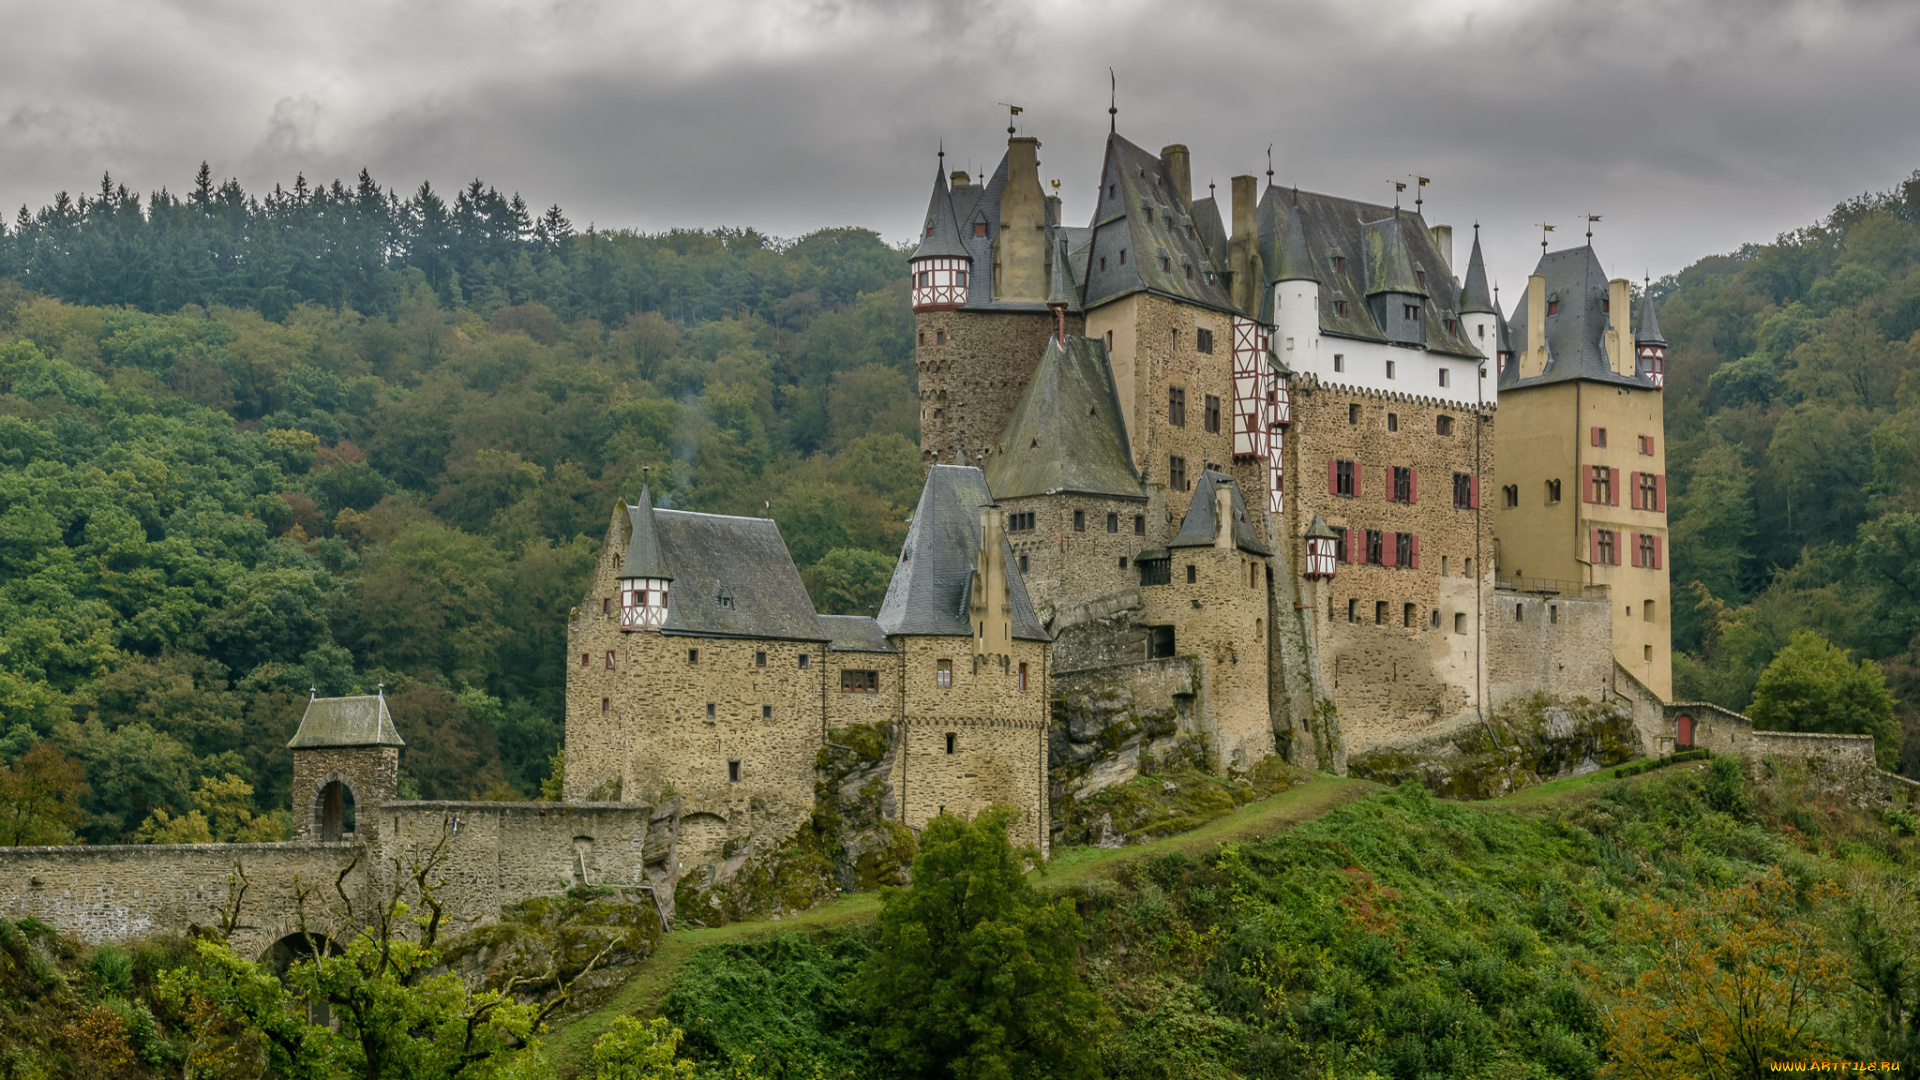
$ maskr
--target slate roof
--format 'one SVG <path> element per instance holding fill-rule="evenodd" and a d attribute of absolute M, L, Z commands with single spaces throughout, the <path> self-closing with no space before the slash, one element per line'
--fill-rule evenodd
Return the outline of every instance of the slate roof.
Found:
<path fill-rule="evenodd" d="M 1461 315 L 1479 313 L 1498 314 L 1497 309 L 1489 290 L 1480 243 L 1476 226 L 1468 269 L 1462 285 L 1459 311 Z"/>
<path fill-rule="evenodd" d="M 1365 223 L 1363 229 L 1365 252 L 1366 294 L 1370 296 L 1388 292 L 1428 297 L 1428 288 L 1415 271 L 1424 268 L 1424 264 L 1418 267 L 1408 242 L 1409 227 L 1403 211 L 1396 210 L 1390 217 Z M 1418 224 L 1421 234 L 1426 232 L 1424 224 Z"/>
<path fill-rule="evenodd" d="M 1422 320 L 1426 349 L 1435 353 L 1477 359 L 1483 358 L 1457 323 L 1453 334 L 1446 333 L 1445 318 L 1460 311 L 1459 291 L 1421 216 L 1412 211 L 1312 192 L 1269 185 L 1262 198 L 1258 218 L 1260 251 L 1270 285 L 1276 282 L 1294 217 L 1291 205 L 1297 200 L 1310 272 L 1319 283 L 1320 325 L 1324 335 L 1379 342 L 1388 341 L 1366 300 L 1376 283 L 1393 281 L 1417 268 L 1427 271 L 1424 287 L 1415 278 L 1409 283 L 1425 298 Z M 1377 262 L 1368 258 L 1368 232 L 1376 233 L 1381 253 Z M 1338 313 L 1337 301 L 1347 300 L 1345 315 Z M 1344 270 L 1336 270 L 1335 256 L 1344 258 Z M 1371 280 L 1369 274 L 1387 275 Z"/>
<path fill-rule="evenodd" d="M 1224 216 L 1215 198 L 1210 195 L 1193 202 L 1193 216 L 1197 232 L 1205 250 L 1216 267 L 1226 267 L 1228 263 L 1228 236 L 1224 224 Z"/>
<path fill-rule="evenodd" d="M 892 653 L 898 651 L 888 640 L 876 619 L 864 616 L 820 615 L 819 620 L 822 631 L 829 641 L 829 650 L 839 652 L 865 652 Z"/>
<path fill-rule="evenodd" d="M 320 699 L 312 698 L 288 747 L 296 749 L 379 746 L 403 747 L 405 743 L 398 734 L 382 694 Z"/>
<path fill-rule="evenodd" d="M 1268 284 L 1295 280 L 1320 281 L 1308 254 L 1305 228 L 1297 203 L 1290 203 L 1287 212 L 1287 227 L 1284 238 L 1276 244 L 1277 259 Z"/>
<path fill-rule="evenodd" d="M 1068 249 L 1068 238 L 1062 234 L 1051 243 L 1052 257 L 1049 273 L 1049 295 L 1046 302 L 1049 307 L 1060 306 L 1071 312 L 1082 311 L 1078 284 L 1073 275 Z"/>
<path fill-rule="evenodd" d="M 920 241 L 910 259 L 937 257 L 966 257 L 970 255 L 962 243 L 942 158 L 936 169 L 936 177 L 927 212 L 922 225 Z"/>
<path fill-rule="evenodd" d="M 653 578 L 671 580 L 673 575 L 661 551 L 657 538 L 657 530 L 650 524 L 646 527 L 634 527 L 631 531 L 630 541 L 619 572 L 618 578 Z M 643 486 L 639 505 L 628 507 L 630 516 L 636 522 L 641 514 L 651 520 L 653 505 L 649 486 Z"/>
<path fill-rule="evenodd" d="M 985 477 L 977 467 L 937 464 L 931 468 L 909 527 L 909 532 L 877 620 L 886 635 L 973 636 L 969 619 L 970 591 L 980 543 L 979 510 L 993 502 Z M 1012 604 L 1012 634 L 1024 640 L 1051 640 L 1034 611 L 1010 545 L 1002 538 L 1002 545 Z"/>
<path fill-rule="evenodd" d="M 1603 343 L 1610 316 L 1601 307 L 1609 289 L 1606 275 L 1590 245 L 1543 254 L 1534 272 L 1543 276 L 1549 300 L 1558 299 L 1558 313 L 1546 317 L 1547 364 L 1541 376 L 1519 378 L 1520 355 L 1500 371 L 1499 389 L 1523 388 L 1578 379 L 1638 388 L 1654 388 L 1650 379 L 1639 375 L 1623 375 L 1611 369 Z M 1510 320 L 1510 340 L 1524 351 L 1528 337 L 1526 301 L 1523 296 Z"/>
<path fill-rule="evenodd" d="M 651 542 L 636 537 L 628 549 L 649 542 L 657 547 L 668 576 L 673 579 L 663 633 L 818 641 L 828 640 L 780 533 L 773 520 L 631 506 L 627 507 L 633 532 L 651 531 Z"/>
<path fill-rule="evenodd" d="M 1231 486 L 1232 496 L 1234 541 L 1238 548 L 1261 556 L 1270 555 L 1271 551 L 1262 543 L 1248 518 L 1247 510 L 1238 487 L 1229 476 L 1216 470 L 1204 470 L 1195 488 L 1187 513 L 1177 534 L 1168 544 L 1169 549 L 1212 546 L 1215 542 L 1216 524 L 1216 488 L 1221 481 Z"/>
<path fill-rule="evenodd" d="M 1082 300 L 1090 308 L 1139 291 L 1148 291 L 1229 313 L 1237 310 L 1217 274 L 1227 267 L 1216 262 L 1200 239 L 1199 225 L 1190 206 L 1182 202 L 1158 156 L 1113 133 L 1109 136 L 1092 222 L 1093 240 Z"/>
<path fill-rule="evenodd" d="M 1649 283 L 1642 293 L 1640 321 L 1635 336 L 1636 344 L 1666 344 L 1658 325 L 1651 296 Z"/>
<path fill-rule="evenodd" d="M 995 498 L 1003 499 L 1059 492 L 1141 499 L 1147 495 L 1134 466 L 1103 342 L 1071 334 L 1063 347 L 1058 337 L 1051 336 L 1026 390 L 1014 409 L 996 452 L 987 459 L 986 478 Z"/>

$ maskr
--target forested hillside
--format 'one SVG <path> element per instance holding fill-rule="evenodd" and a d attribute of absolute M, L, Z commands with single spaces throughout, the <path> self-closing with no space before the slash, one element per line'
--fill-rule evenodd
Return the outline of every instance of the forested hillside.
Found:
<path fill-rule="evenodd" d="M 1822 223 L 1725 256 L 1708 258 L 1653 286 L 1663 329 L 1671 344 L 1667 400 L 1676 656 L 1676 695 L 1747 709 L 1761 673 L 1795 630 L 1811 629 L 1885 668 L 1907 735 L 1901 770 L 1913 776 L 1920 761 L 1920 552 L 1920 176 L 1920 171 L 1895 190 L 1843 203 Z"/>
<path fill-rule="evenodd" d="M 637 498 L 647 468 L 655 495 L 683 508 L 775 515 L 822 611 L 874 611 L 920 480 L 903 255 L 866 230 L 827 230 L 787 243 L 750 232 L 576 233 L 556 207 L 540 218 L 477 182 L 446 204 L 427 186 L 400 200 L 363 176 L 357 188 L 295 186 L 258 199 L 203 174 L 189 197 L 137 197 L 105 180 L 97 197 L 57 200 L 0 236 L 0 838 L 0 844 L 271 835 L 246 817 L 286 806 L 289 738 L 307 696 L 386 690 L 409 747 L 403 789 L 423 797 L 535 795 L 559 745 L 565 620 L 619 497 Z"/>

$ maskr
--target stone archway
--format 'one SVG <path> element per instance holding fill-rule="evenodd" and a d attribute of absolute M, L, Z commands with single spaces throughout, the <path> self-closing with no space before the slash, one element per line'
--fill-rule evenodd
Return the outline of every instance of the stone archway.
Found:
<path fill-rule="evenodd" d="M 358 796 L 349 778 L 337 773 L 329 773 L 316 783 L 310 803 L 308 816 L 310 835 L 317 840 L 338 842 L 352 837 L 357 829 Z"/>
<path fill-rule="evenodd" d="M 259 962 L 268 968 L 276 978 L 284 983 L 291 968 L 302 960 L 322 956 L 341 956 L 345 952 L 336 942 L 324 935 L 297 931 L 284 935 L 268 947 L 259 958 Z M 324 1026 L 331 1026 L 330 1006 L 325 1000 L 303 999 L 309 1023 Z"/>

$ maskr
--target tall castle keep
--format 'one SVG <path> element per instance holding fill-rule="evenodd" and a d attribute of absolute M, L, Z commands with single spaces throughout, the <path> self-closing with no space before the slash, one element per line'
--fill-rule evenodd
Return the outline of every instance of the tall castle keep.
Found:
<path fill-rule="evenodd" d="M 1451 229 L 1410 210 L 1233 178 L 1230 208 L 1194 195 L 1186 146 L 1150 153 L 1114 131 L 1107 141 L 1090 224 L 1070 227 L 1039 183 L 1036 139 L 1016 138 L 986 184 L 938 171 L 911 264 L 924 461 L 968 460 L 981 466 L 1038 616 L 1052 636 L 1056 696 L 1171 700 L 1219 770 L 1244 769 L 1276 751 L 1297 762 L 1344 770 L 1349 756 L 1412 745 L 1485 717 L 1504 701 L 1532 695 L 1619 699 L 1621 672 L 1660 699 L 1670 695 L 1660 405 L 1664 345 L 1645 303 L 1639 333 L 1629 335 L 1626 283 L 1606 283 L 1589 248 L 1547 254 L 1511 321 L 1494 306 L 1476 232 L 1464 275 L 1455 268 Z M 1547 618 L 1515 632 L 1536 601 Z M 1565 502 L 1544 498 L 1564 482 Z"/>

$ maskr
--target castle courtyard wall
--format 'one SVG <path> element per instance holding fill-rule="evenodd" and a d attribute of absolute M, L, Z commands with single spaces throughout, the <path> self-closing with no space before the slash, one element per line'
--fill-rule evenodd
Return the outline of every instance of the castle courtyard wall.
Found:
<path fill-rule="evenodd" d="M 1615 684 L 1609 589 L 1592 586 L 1575 595 L 1546 595 L 1497 589 L 1488 610 L 1487 647 L 1491 658 L 1489 695 L 1492 708 L 1542 692 L 1556 698 L 1583 697 L 1596 702 L 1607 700 Z"/>

